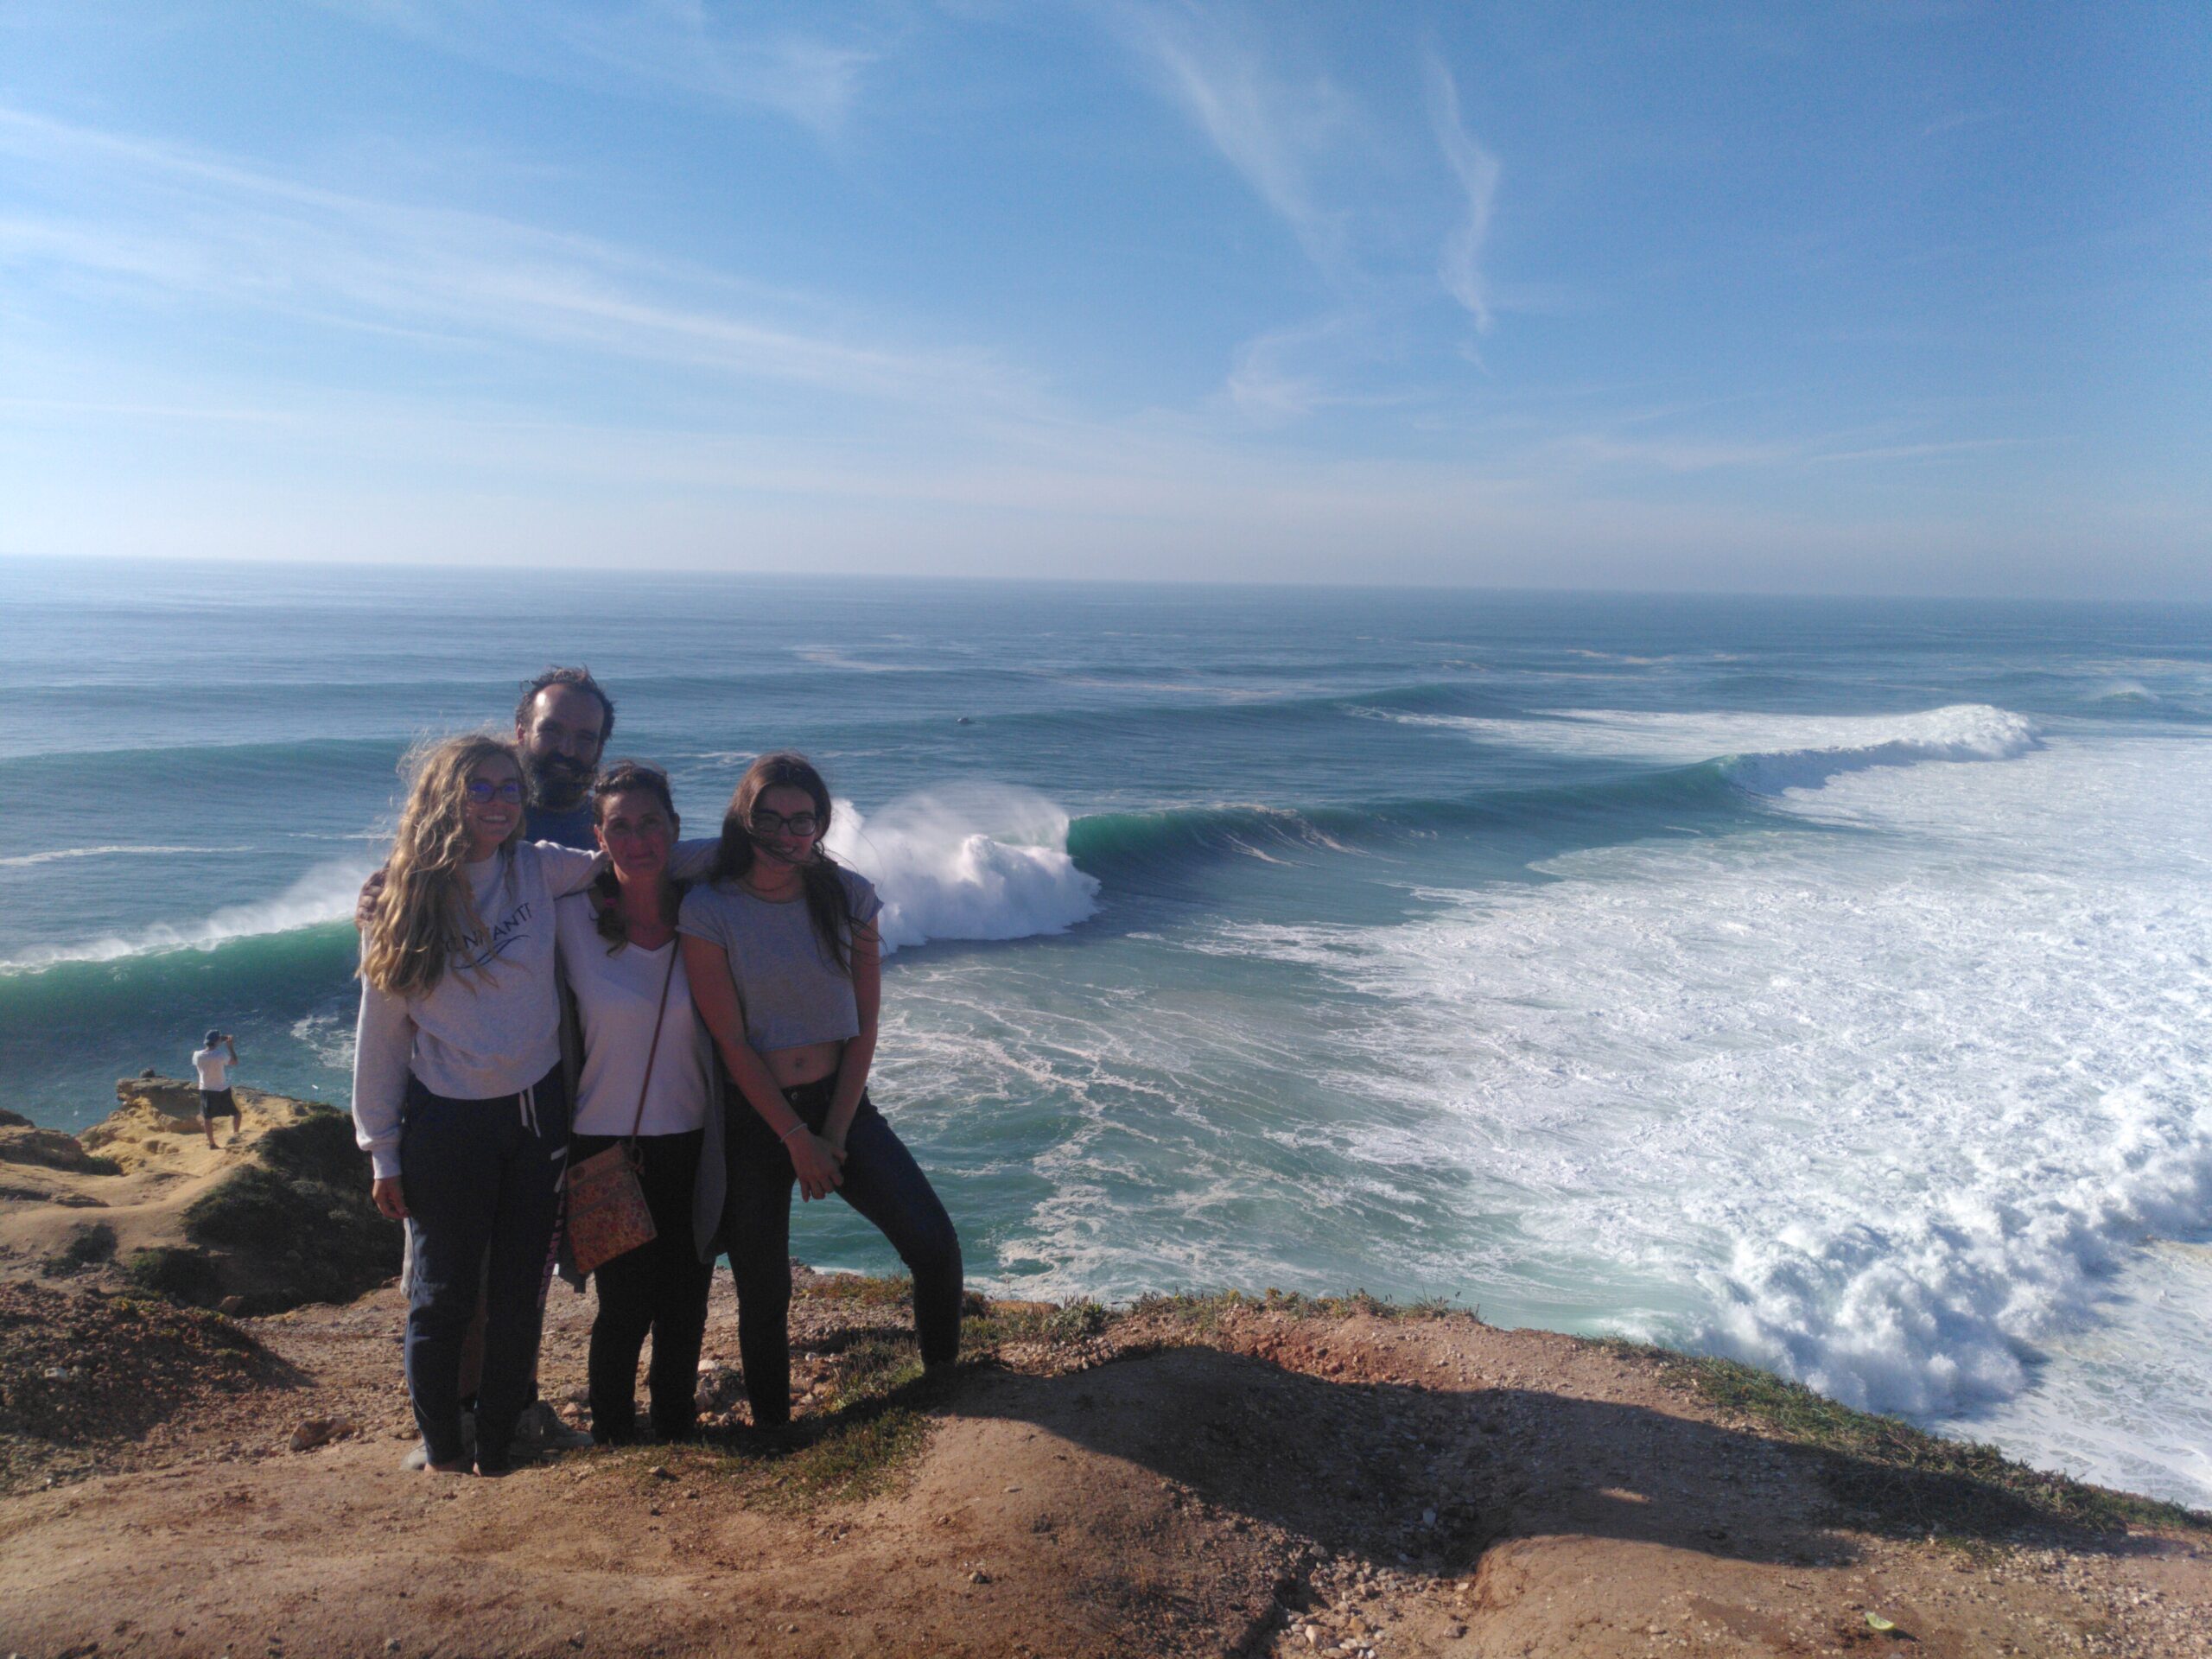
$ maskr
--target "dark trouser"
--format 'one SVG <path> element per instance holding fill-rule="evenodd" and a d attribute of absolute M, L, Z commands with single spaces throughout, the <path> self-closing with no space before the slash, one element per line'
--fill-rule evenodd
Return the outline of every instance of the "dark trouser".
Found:
<path fill-rule="evenodd" d="M 650 1331 L 652 1348 L 648 1379 L 652 1427 L 661 1440 L 685 1438 L 695 1428 L 696 1376 L 712 1275 L 712 1264 L 700 1262 L 694 1244 L 692 1198 L 704 1131 L 639 1137 L 641 1185 L 657 1231 L 652 1242 L 604 1262 L 595 1271 L 599 1306 L 591 1332 L 588 1376 L 593 1438 L 602 1444 L 624 1444 L 635 1437 L 634 1385 L 641 1348 Z M 576 1135 L 570 1155 L 577 1162 L 621 1143 L 617 1137 Z"/>
<path fill-rule="evenodd" d="M 740 1344 L 745 1384 L 756 1427 L 779 1427 L 790 1418 L 789 1306 L 791 1292 L 789 1247 L 790 1204 L 796 1173 L 786 1150 L 753 1110 L 733 1090 L 729 1110 L 729 1175 L 724 1230 L 740 1300 Z M 949 1217 L 920 1168 L 865 1094 L 847 1136 L 840 1196 L 884 1234 L 913 1276 L 915 1323 L 925 1363 L 947 1363 L 957 1357 L 963 1279 L 959 1243 Z M 786 1102 L 817 1133 L 830 1105 L 834 1084 L 828 1079 L 785 1091 Z"/>
<path fill-rule="evenodd" d="M 414 1270 L 405 1345 L 405 1370 L 416 1421 L 432 1462 L 445 1464 L 462 1459 L 457 1383 L 462 1349 L 476 1306 L 480 1276 L 486 1313 L 477 1415 L 477 1465 L 480 1470 L 504 1470 L 517 1418 L 527 1404 L 542 1310 L 541 1282 L 565 1163 L 569 1103 L 558 1066 L 521 1095 L 459 1101 L 435 1096 L 410 1077 L 401 1141 L 402 1189 L 410 1214 Z"/>
<path fill-rule="evenodd" d="M 215 1117 L 226 1116 L 242 1123 L 241 1116 L 232 1089 L 226 1087 L 219 1090 L 200 1090 L 200 1118 L 211 1123 Z"/>

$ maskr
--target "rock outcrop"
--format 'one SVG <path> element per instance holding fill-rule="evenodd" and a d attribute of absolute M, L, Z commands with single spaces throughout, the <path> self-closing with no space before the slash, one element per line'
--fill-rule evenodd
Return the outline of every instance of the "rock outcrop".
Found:
<path fill-rule="evenodd" d="M 212 1148 L 198 1121 L 197 1087 L 188 1081 L 145 1074 L 118 1082 L 118 1109 L 79 1137 L 18 1122 L 0 1130 L 0 1262 L 31 1266 L 46 1276 L 119 1281 L 188 1304 L 271 1312 L 313 1300 L 348 1300 L 393 1275 L 398 1269 L 398 1232 L 368 1202 L 368 1162 L 354 1146 L 348 1119 L 327 1105 L 242 1088 L 233 1091 L 242 1111 L 238 1128 L 219 1119 Z M 82 1212 L 99 1211 L 96 1230 Z"/>

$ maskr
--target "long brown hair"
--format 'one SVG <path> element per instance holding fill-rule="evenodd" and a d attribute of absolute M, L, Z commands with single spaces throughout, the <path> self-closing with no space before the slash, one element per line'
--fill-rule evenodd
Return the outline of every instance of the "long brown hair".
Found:
<path fill-rule="evenodd" d="M 797 787 L 810 795 L 823 836 L 831 823 L 832 803 L 825 781 L 809 760 L 795 752 L 774 752 L 756 758 L 741 779 L 724 816 L 718 853 L 711 879 L 716 882 L 741 880 L 752 868 L 757 853 L 748 831 L 753 810 L 761 793 L 778 785 Z M 853 924 L 850 899 L 841 876 L 842 868 L 817 841 L 813 859 L 799 868 L 804 898 L 818 942 L 840 972 L 849 976 L 849 940 Z"/>
<path fill-rule="evenodd" d="M 403 767 L 410 779 L 409 796 L 385 870 L 385 882 L 365 928 L 360 977 L 380 990 L 408 997 L 427 996 L 441 982 L 454 952 L 485 931 L 464 868 L 472 844 L 466 806 L 470 773 L 488 760 L 503 757 L 523 776 L 514 744 L 487 734 L 470 734 L 425 744 L 410 752 Z M 518 810 L 516 825 L 499 849 L 506 853 L 523 831 L 524 815 Z"/>

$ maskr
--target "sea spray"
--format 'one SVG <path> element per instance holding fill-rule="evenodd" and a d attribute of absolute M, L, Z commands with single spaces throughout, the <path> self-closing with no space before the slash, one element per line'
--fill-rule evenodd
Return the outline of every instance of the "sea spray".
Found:
<path fill-rule="evenodd" d="M 1787 827 L 1595 849 L 1546 861 L 1547 887 L 1423 891 L 1424 912 L 1389 927 L 1224 924 L 1211 948 L 1313 969 L 1370 1002 L 1366 1017 L 1336 1037 L 1345 1085 L 1414 1115 L 1427 1161 L 1465 1167 L 1484 1205 L 1512 1204 L 1529 1255 L 1627 1285 L 1646 1275 L 1703 1290 L 1702 1310 L 1654 1300 L 1610 1325 L 1766 1363 L 1853 1404 L 1930 1417 L 1988 1407 L 2036 1386 L 2037 1351 L 2101 1317 L 2116 1269 L 2152 1237 L 2202 1238 L 2212 1224 L 2211 982 L 2201 954 L 2212 905 L 2175 896 L 2193 843 L 2193 803 L 2212 785 L 2212 747 L 2144 740 L 2120 756 L 2057 743 L 2017 766 L 1872 768 L 1826 786 L 1872 836 L 1808 837 Z M 1397 1164 L 1406 1136 L 1374 1128 L 1346 1134 L 1347 1155 L 1369 1167 Z M 2138 805 L 2126 824 L 2105 810 L 2118 791 Z"/>
<path fill-rule="evenodd" d="M 831 854 L 873 880 L 885 906 L 879 925 L 887 952 L 931 940 L 1008 940 L 1063 931 L 1096 913 L 1100 882 L 1076 868 L 1066 849 L 1069 818 L 1057 805 L 1034 791 L 1003 785 L 970 784 L 909 794 L 865 817 L 849 802 L 837 802 L 828 845 Z"/>

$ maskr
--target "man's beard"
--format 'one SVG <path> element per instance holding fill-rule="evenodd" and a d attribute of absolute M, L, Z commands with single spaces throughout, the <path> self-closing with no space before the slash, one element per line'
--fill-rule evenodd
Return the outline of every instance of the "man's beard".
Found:
<path fill-rule="evenodd" d="M 538 804 L 556 810 L 567 810 L 579 804 L 596 773 L 594 767 L 558 754 L 531 760 L 531 769 L 534 794 Z"/>

